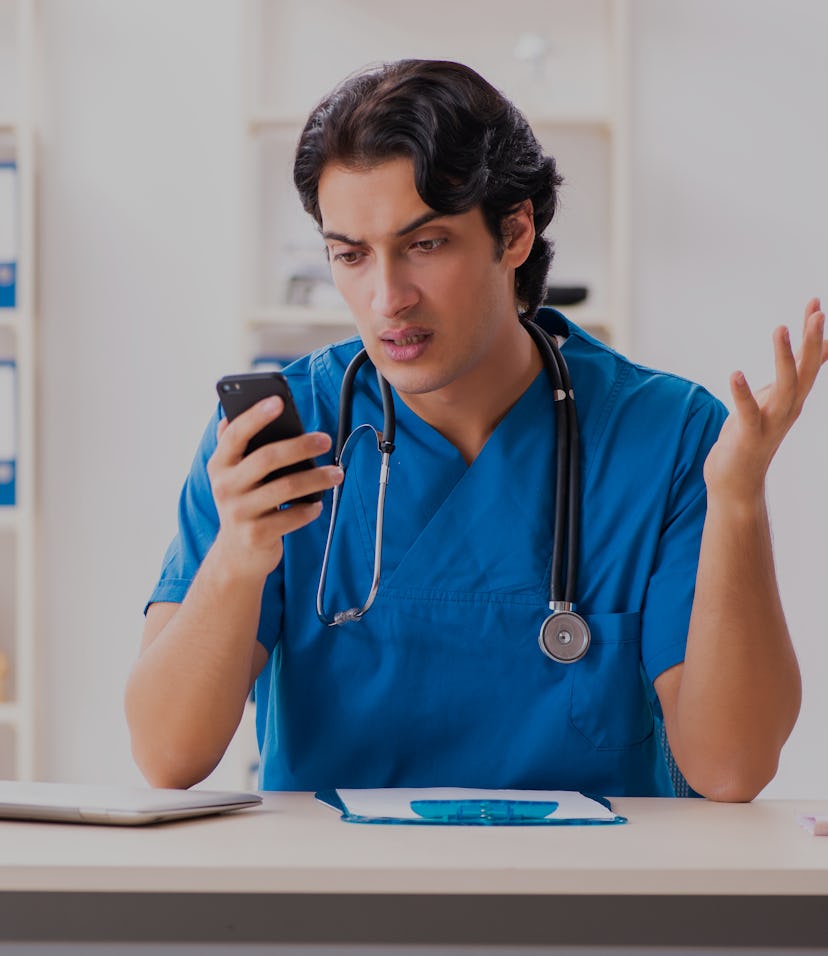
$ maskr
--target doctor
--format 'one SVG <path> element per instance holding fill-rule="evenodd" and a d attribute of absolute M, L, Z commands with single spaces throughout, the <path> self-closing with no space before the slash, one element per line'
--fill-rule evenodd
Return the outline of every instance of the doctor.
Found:
<path fill-rule="evenodd" d="M 731 377 L 732 415 L 700 386 L 634 365 L 540 303 L 552 251 L 542 234 L 554 216 L 561 179 L 521 115 L 479 75 L 459 64 L 405 60 L 347 79 L 311 114 L 296 151 L 295 178 L 304 206 L 319 225 L 336 285 L 353 313 L 360 337 L 306 356 L 286 371 L 307 434 L 242 455 L 249 438 L 283 410 L 279 399 L 264 401 L 228 425 L 217 411 L 208 426 L 181 495 L 178 530 L 149 603 L 141 651 L 127 686 L 126 706 L 136 760 L 151 784 L 186 788 L 209 775 L 228 745 L 255 682 L 263 788 L 311 790 L 326 787 L 446 785 L 575 789 L 613 794 L 666 795 L 672 792 L 653 719 L 662 715 L 676 761 L 693 788 L 714 800 L 749 801 L 770 781 L 800 706 L 800 678 L 777 590 L 764 492 L 769 462 L 797 417 L 827 355 L 819 301 L 808 302 L 801 348 L 795 356 L 785 327 L 773 333 L 776 382 L 754 394 L 740 372 Z M 364 618 L 329 628 L 316 617 L 316 597 L 334 488 L 344 474 L 330 459 L 344 369 L 362 346 L 392 388 L 398 426 L 386 507 L 381 584 L 374 604 Z M 580 428 L 581 506 L 577 607 L 589 624 L 593 641 L 582 659 L 562 665 L 539 652 L 538 630 L 547 613 L 555 517 L 556 433 L 553 389 L 525 322 L 533 318 L 558 340 L 572 379 Z M 353 445 L 331 555 L 324 601 L 335 611 L 360 605 L 372 580 L 379 456 L 370 434 Z M 367 364 L 354 381 L 353 424 L 383 425 L 377 378 Z M 315 456 L 321 467 L 262 485 L 259 480 L 276 467 Z M 321 489 L 325 502 L 280 508 L 285 501 Z"/>

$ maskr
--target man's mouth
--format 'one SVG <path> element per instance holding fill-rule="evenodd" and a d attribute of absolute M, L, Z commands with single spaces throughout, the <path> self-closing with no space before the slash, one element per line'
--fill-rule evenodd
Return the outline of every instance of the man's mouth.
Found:
<path fill-rule="evenodd" d="M 384 339 L 385 341 L 389 341 L 398 346 L 403 346 L 415 344 L 423 341 L 428 337 L 424 334 L 415 334 L 397 338 Z"/>
<path fill-rule="evenodd" d="M 399 333 L 389 332 L 381 334 L 381 340 L 399 347 L 419 344 L 427 339 L 432 333 L 419 330 L 409 329 L 407 330 L 401 330 Z"/>

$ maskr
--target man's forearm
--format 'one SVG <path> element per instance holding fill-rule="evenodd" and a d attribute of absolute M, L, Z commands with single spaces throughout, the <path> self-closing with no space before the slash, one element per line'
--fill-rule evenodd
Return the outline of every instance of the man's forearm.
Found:
<path fill-rule="evenodd" d="M 778 593 L 766 506 L 762 497 L 746 502 L 721 501 L 711 494 L 704 530 L 686 654 L 676 704 L 674 726 L 668 730 L 676 757 L 692 785 L 706 795 L 721 799 L 751 799 L 774 776 L 781 748 L 794 726 L 801 700 L 800 676 Z"/>
<path fill-rule="evenodd" d="M 249 690 L 264 581 L 232 576 L 215 545 L 204 561 L 183 603 L 144 649 L 134 667 L 127 686 L 126 709 L 135 759 L 147 779 L 156 786 L 188 787 L 208 775 L 221 758 L 238 725 Z"/>

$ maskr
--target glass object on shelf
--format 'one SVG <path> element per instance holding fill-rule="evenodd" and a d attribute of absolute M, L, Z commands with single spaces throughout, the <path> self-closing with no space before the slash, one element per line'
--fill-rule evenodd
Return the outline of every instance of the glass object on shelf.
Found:
<path fill-rule="evenodd" d="M 327 264 L 308 264 L 291 274 L 287 279 L 285 300 L 287 305 L 318 308 L 323 309 L 346 309 L 345 304 L 333 283 Z"/>

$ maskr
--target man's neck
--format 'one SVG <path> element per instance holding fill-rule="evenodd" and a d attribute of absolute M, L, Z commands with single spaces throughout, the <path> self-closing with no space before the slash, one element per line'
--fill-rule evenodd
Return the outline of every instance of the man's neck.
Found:
<path fill-rule="evenodd" d="M 411 410 L 457 447 L 468 465 L 473 462 L 499 423 L 524 393 L 542 368 L 542 359 L 530 337 L 522 327 L 516 326 L 506 341 L 492 351 L 492 359 L 477 366 L 461 380 L 437 391 L 421 394 L 401 394 L 400 398 Z"/>

